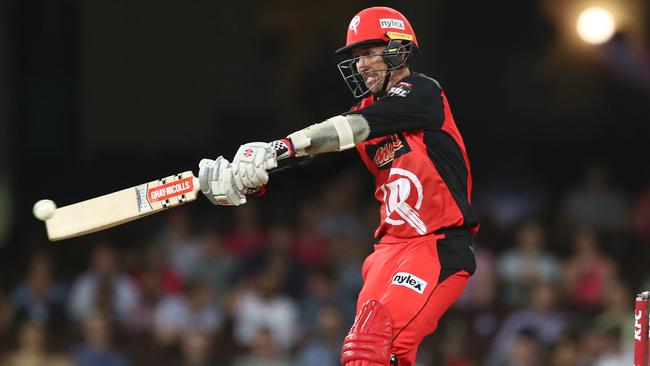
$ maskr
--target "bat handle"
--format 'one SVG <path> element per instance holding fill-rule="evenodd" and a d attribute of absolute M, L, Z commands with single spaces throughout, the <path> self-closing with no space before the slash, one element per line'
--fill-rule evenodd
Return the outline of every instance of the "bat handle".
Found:
<path fill-rule="evenodd" d="M 198 192 L 200 189 L 200 182 L 198 178 L 194 176 L 193 177 L 193 189 L 194 193 L 198 193 Z"/>

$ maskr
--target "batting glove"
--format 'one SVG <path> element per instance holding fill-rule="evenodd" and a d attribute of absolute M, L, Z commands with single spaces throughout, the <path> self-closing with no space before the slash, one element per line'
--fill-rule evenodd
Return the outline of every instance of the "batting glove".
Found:
<path fill-rule="evenodd" d="M 267 170 L 277 167 L 276 151 L 271 144 L 262 142 L 254 142 L 241 145 L 236 154 L 233 160 L 233 174 L 236 187 L 241 191 L 246 191 L 246 189 L 255 189 L 264 185 L 268 182 L 268 174 Z"/>
<path fill-rule="evenodd" d="M 202 159 L 199 164 L 199 179 L 201 191 L 214 205 L 237 206 L 246 203 L 246 197 L 234 184 L 232 168 L 229 162 L 220 155 L 216 160 L 206 159 Z"/>

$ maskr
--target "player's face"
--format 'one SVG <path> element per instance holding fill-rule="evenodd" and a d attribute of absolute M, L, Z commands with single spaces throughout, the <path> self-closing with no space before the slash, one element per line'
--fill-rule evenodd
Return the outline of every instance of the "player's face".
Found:
<path fill-rule="evenodd" d="M 357 58 L 356 65 L 357 70 L 362 77 L 368 89 L 374 94 L 379 92 L 383 85 L 383 80 L 386 76 L 388 67 L 381 55 L 384 50 L 385 46 L 381 46 L 361 48 L 353 51 L 352 52 L 353 57 Z"/>

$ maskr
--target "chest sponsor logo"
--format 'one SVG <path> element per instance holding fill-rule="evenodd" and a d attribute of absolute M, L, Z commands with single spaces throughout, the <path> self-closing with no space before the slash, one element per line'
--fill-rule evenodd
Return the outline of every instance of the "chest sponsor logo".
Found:
<path fill-rule="evenodd" d="M 387 182 L 379 187 L 382 192 L 382 199 L 386 214 L 385 222 L 392 225 L 397 226 L 407 224 L 413 228 L 419 234 L 424 236 L 427 232 L 427 228 L 418 211 L 421 207 L 423 199 L 423 187 L 418 177 L 413 173 L 405 169 L 397 168 L 391 168 Z"/>
<path fill-rule="evenodd" d="M 409 273 L 405 272 L 397 272 L 393 277 L 392 284 L 406 287 L 422 295 L 427 285 L 427 282 Z"/>
<path fill-rule="evenodd" d="M 405 30 L 405 28 L 404 21 L 396 19 L 386 18 L 382 18 L 384 19 L 379 19 L 380 25 L 380 27 L 384 29 L 387 28 L 391 28 L 396 29 Z"/>
<path fill-rule="evenodd" d="M 404 82 L 400 82 L 394 86 L 388 91 L 387 95 L 390 96 L 406 97 L 410 92 L 412 88 L 412 84 Z"/>
<path fill-rule="evenodd" d="M 385 169 L 389 168 L 393 160 L 411 151 L 410 147 L 404 138 L 399 134 L 394 134 L 376 144 L 366 146 L 366 153 L 367 155 L 379 169 Z"/>

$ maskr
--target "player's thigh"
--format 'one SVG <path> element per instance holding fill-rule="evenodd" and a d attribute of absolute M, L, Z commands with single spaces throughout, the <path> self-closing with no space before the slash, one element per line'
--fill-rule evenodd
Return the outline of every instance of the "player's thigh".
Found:
<path fill-rule="evenodd" d="M 357 308 L 356 312 L 358 313 L 363 305 L 369 300 L 379 300 L 386 287 L 387 279 L 388 274 L 382 268 L 387 265 L 390 258 L 389 248 L 380 246 L 376 246 L 375 251 L 366 257 L 362 266 L 362 271 L 363 285 L 357 300 Z"/>
<path fill-rule="evenodd" d="M 394 317 L 392 347 L 393 353 L 397 355 L 400 360 L 400 365 L 410 365 L 414 364 L 414 359 L 408 360 L 408 356 L 414 356 L 420 343 L 424 337 L 434 332 L 440 319 L 461 294 L 465 287 L 469 274 L 464 270 L 450 276 L 433 288 L 431 292 L 423 303 L 419 304 L 419 307 L 409 307 L 401 306 L 395 301 L 390 301 L 389 311 L 394 312 L 399 315 Z M 407 314 L 402 310 L 407 308 L 414 313 Z M 403 363 L 400 359 L 405 358 Z"/>
<path fill-rule="evenodd" d="M 406 353 L 417 347 L 423 337 L 433 332 L 437 326 L 439 319 L 456 300 L 465 288 L 470 273 L 474 271 L 475 264 L 473 254 L 470 247 L 471 243 L 471 237 L 449 237 L 432 242 L 428 241 L 418 246 L 402 260 L 391 276 L 389 285 L 379 301 L 386 306 L 391 315 L 393 323 L 393 346 L 397 353 Z"/>

